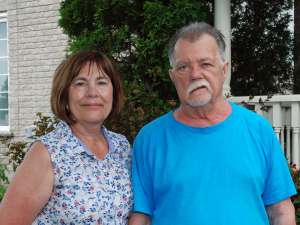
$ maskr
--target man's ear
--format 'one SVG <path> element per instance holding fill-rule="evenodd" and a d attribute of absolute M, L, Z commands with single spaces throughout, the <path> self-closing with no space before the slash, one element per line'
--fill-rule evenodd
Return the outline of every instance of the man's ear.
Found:
<path fill-rule="evenodd" d="M 224 79 L 224 81 L 225 81 L 228 75 L 228 69 L 229 63 L 230 62 L 227 61 L 223 62 L 222 71 Z"/>
<path fill-rule="evenodd" d="M 174 72 L 172 68 L 170 69 L 169 70 L 169 76 L 172 82 L 174 83 L 174 75 L 175 77 Z"/>

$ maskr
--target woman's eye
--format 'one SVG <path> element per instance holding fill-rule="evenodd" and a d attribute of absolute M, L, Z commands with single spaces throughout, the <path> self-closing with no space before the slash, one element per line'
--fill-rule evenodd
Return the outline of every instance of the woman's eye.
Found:
<path fill-rule="evenodd" d="M 83 86 L 85 83 L 81 81 L 77 81 L 73 83 L 75 84 L 73 85 L 78 86 Z"/>
<path fill-rule="evenodd" d="M 106 85 L 108 82 L 105 80 L 100 80 L 96 83 L 98 83 L 98 85 Z"/>

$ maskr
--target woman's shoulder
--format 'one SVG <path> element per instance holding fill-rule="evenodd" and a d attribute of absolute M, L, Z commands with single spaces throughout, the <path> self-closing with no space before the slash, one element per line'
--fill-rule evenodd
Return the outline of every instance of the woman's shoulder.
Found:
<path fill-rule="evenodd" d="M 69 125 L 65 122 L 63 121 L 61 121 L 57 123 L 53 130 L 40 137 L 40 139 L 48 139 L 54 137 L 61 137 L 66 136 L 69 132 L 70 134 L 70 129 Z"/>
<path fill-rule="evenodd" d="M 125 135 L 111 131 L 105 128 L 104 133 L 105 135 L 108 140 L 110 147 L 116 152 L 123 152 L 122 154 L 130 155 L 131 153 L 131 146 L 128 140 Z"/>
<path fill-rule="evenodd" d="M 103 127 L 103 130 L 106 136 L 111 140 L 117 140 L 123 142 L 125 142 L 129 143 L 129 142 L 125 135 L 109 130 L 105 127 Z"/>
<path fill-rule="evenodd" d="M 54 130 L 40 137 L 38 140 L 39 141 L 44 144 L 44 145 L 52 157 L 55 158 L 60 155 L 68 152 L 69 154 L 73 154 L 74 151 L 68 151 L 70 150 L 78 147 L 79 145 L 78 141 L 76 139 L 72 133 L 69 126 L 64 122 L 59 122 Z"/>
<path fill-rule="evenodd" d="M 51 144 L 51 145 L 59 143 L 64 142 L 64 141 L 69 143 L 71 141 L 72 137 L 72 133 L 70 128 L 68 124 L 63 121 L 60 121 L 52 131 L 42 136 L 37 140 L 39 140 L 45 144 Z"/>

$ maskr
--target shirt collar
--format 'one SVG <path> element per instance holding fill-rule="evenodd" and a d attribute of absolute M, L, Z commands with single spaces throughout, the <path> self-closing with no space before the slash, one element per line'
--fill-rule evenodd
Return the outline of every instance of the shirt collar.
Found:
<path fill-rule="evenodd" d="M 66 139 L 69 145 L 70 144 L 74 143 L 74 146 L 72 146 L 72 152 L 80 154 L 84 152 L 90 155 L 93 155 L 89 149 L 74 135 L 69 125 L 64 121 L 60 121 L 57 126 L 57 129 L 61 130 L 61 133 L 65 140 Z M 108 144 L 109 148 L 109 153 L 112 152 L 116 151 L 115 145 L 114 144 L 111 140 L 111 136 L 110 132 L 106 127 L 102 126 L 100 131 L 98 132 L 102 132 Z"/>

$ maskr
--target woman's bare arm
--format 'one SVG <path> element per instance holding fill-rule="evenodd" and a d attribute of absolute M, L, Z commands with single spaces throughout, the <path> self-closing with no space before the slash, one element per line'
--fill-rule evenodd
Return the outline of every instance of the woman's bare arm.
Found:
<path fill-rule="evenodd" d="M 31 148 L 18 168 L 15 174 L 0 205 L 0 224 L 11 225 L 28 225 L 32 223 L 40 211 L 47 202 L 52 192 L 54 177 L 49 153 L 41 142 L 36 142 Z"/>

